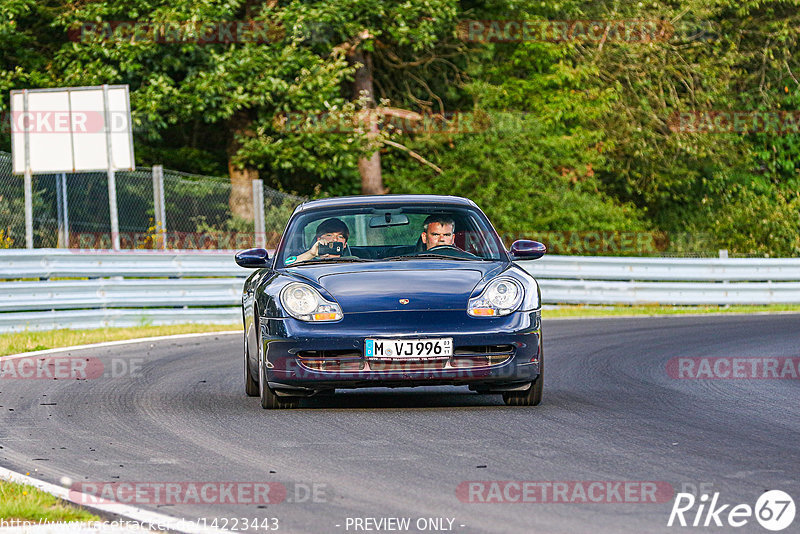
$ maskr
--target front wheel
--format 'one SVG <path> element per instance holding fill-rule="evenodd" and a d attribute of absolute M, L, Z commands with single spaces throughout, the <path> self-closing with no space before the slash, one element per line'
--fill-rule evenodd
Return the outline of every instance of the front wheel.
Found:
<path fill-rule="evenodd" d="M 285 409 L 296 408 L 299 404 L 299 398 L 295 397 L 280 397 L 269 387 L 267 379 L 266 367 L 264 364 L 264 359 L 261 353 L 260 330 L 257 324 L 256 336 L 259 366 L 259 394 L 262 408 L 267 409 Z"/>
<path fill-rule="evenodd" d="M 259 383 L 252 374 L 249 364 L 249 348 L 247 338 L 247 334 L 245 331 L 244 338 L 244 375 L 245 391 L 248 396 L 253 397 L 259 396 Z"/>
<path fill-rule="evenodd" d="M 538 377 L 532 382 L 530 387 L 524 391 L 514 391 L 503 393 L 503 399 L 505 404 L 509 406 L 536 406 L 541 403 L 543 394 L 543 350 L 540 349 L 540 365 Z"/>
<path fill-rule="evenodd" d="M 261 370 L 261 374 L 259 383 L 261 406 L 265 409 L 289 409 L 298 407 L 300 398 L 294 397 L 280 397 L 270 388 L 267 382 L 266 369 L 261 360 L 259 366 Z"/>
<path fill-rule="evenodd" d="M 543 391 L 543 379 L 541 373 L 534 382 L 531 383 L 531 387 L 524 391 L 520 392 L 516 391 L 503 393 L 503 399 L 505 404 L 509 406 L 536 406 L 541 403 Z"/>

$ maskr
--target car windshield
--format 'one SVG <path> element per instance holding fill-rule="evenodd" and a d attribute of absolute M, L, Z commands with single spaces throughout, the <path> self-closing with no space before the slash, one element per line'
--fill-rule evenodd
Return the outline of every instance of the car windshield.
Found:
<path fill-rule="evenodd" d="M 424 205 L 391 205 L 376 207 L 353 207 L 311 211 L 297 215 L 291 220 L 276 256 L 277 265 L 287 266 L 299 264 L 310 265 L 325 262 L 404 261 L 412 259 L 479 261 L 508 259 L 501 241 L 482 213 L 468 207 L 447 207 Z"/>

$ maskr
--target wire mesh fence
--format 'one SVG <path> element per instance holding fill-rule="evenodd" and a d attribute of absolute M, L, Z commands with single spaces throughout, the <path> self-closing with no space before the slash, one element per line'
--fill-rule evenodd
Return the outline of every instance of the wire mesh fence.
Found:
<path fill-rule="evenodd" d="M 290 214 L 305 199 L 265 187 L 253 187 L 247 213 L 242 216 L 231 209 L 233 188 L 228 178 L 204 176 L 164 169 L 159 173 L 148 167 L 140 167 L 133 171 L 116 172 L 117 206 L 121 249 L 233 250 L 257 246 L 276 247 Z M 108 197 L 108 179 L 105 172 L 68 173 L 63 181 L 55 174 L 33 175 L 33 248 L 67 247 L 81 249 L 107 250 L 113 248 Z M 581 232 L 577 231 L 545 232 L 532 231 L 523 235 L 502 235 L 507 246 L 517 239 L 536 239 L 545 243 L 551 253 L 567 255 L 656 256 L 669 257 L 717 257 L 723 253 L 715 248 L 713 236 L 702 234 L 666 234 L 662 232 Z M 26 248 L 23 176 L 12 175 L 11 155 L 0 151 L 0 248 Z M 256 227 L 259 210 L 263 216 L 263 229 Z M 163 198 L 163 218 L 158 212 L 158 198 Z M 263 204 L 252 198 L 254 194 L 263 194 Z M 161 180 L 161 188 L 155 187 L 154 176 Z M 730 257 L 753 257 L 746 254 L 731 254 Z"/>
<path fill-rule="evenodd" d="M 133 171 L 120 171 L 116 173 L 117 206 L 121 249 L 238 249 L 261 245 L 272 248 L 276 245 L 290 214 L 305 198 L 263 187 L 263 235 L 256 235 L 253 214 L 249 218 L 236 215 L 230 207 L 231 183 L 226 179 L 163 169 L 163 190 L 164 221 L 157 212 L 158 188 L 154 187 L 154 173 L 152 168 L 140 167 Z M 78 172 L 64 175 L 44 174 L 33 176 L 33 248 L 49 248 L 62 247 L 103 250 L 113 247 L 108 196 L 108 179 L 105 172 Z M 0 248 L 26 248 L 23 176 L 12 175 L 11 155 L 0 151 Z"/>
<path fill-rule="evenodd" d="M 0 248 L 14 248 L 25 245 L 24 189 L 22 177 L 12 176 L 12 163 L 10 154 L 0 152 L 0 231 L 2 235 L 0 239 Z M 40 195 L 34 195 L 34 206 L 42 204 L 36 201 Z"/>

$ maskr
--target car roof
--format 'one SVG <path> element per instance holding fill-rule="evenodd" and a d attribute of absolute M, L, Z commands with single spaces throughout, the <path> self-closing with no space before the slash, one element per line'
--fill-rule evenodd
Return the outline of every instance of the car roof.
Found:
<path fill-rule="evenodd" d="M 369 195 L 338 197 L 307 201 L 299 206 L 295 212 L 324 208 L 337 207 L 376 206 L 403 203 L 422 205 L 440 205 L 478 207 L 473 201 L 463 197 L 442 195 L 397 194 L 393 195 Z"/>

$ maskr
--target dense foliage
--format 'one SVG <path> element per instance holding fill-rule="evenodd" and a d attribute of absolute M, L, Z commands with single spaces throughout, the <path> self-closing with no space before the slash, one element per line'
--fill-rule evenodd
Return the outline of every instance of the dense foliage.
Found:
<path fill-rule="evenodd" d="M 0 4 L 0 111 L 7 111 L 9 89 L 125 83 L 131 86 L 137 161 L 144 166 L 159 163 L 189 172 L 226 175 L 237 169 L 252 169 L 268 186 L 311 197 L 360 193 L 359 157 L 379 147 L 386 191 L 458 194 L 475 199 L 503 233 L 530 237 L 557 232 L 637 232 L 657 236 L 658 249 L 681 253 L 728 248 L 733 254 L 800 255 L 800 126 L 736 132 L 685 131 L 675 127 L 677 114 L 691 112 L 706 119 L 711 111 L 798 112 L 800 108 L 799 0 L 686 0 L 649 2 L 412 0 L 397 2 L 374 0 L 313 1 L 287 0 L 100 0 L 96 1 L 6 0 Z M 271 28 L 269 42 L 199 43 L 93 37 L 74 30 L 91 21 L 257 21 Z M 465 38 L 463 20 L 500 21 L 657 21 L 661 33 L 653 39 L 617 38 L 527 39 L 508 42 Z M 471 120 L 471 128 L 392 128 L 385 125 L 375 139 L 358 120 L 342 121 L 352 128 L 320 128 L 319 117 L 353 117 L 369 103 L 353 92 L 355 49 L 370 57 L 377 106 L 423 113 L 462 113 Z M 286 128 L 285 118 L 303 112 L 313 118 L 310 128 Z M 0 149 L 8 150 L 8 132 L 0 132 Z"/>

